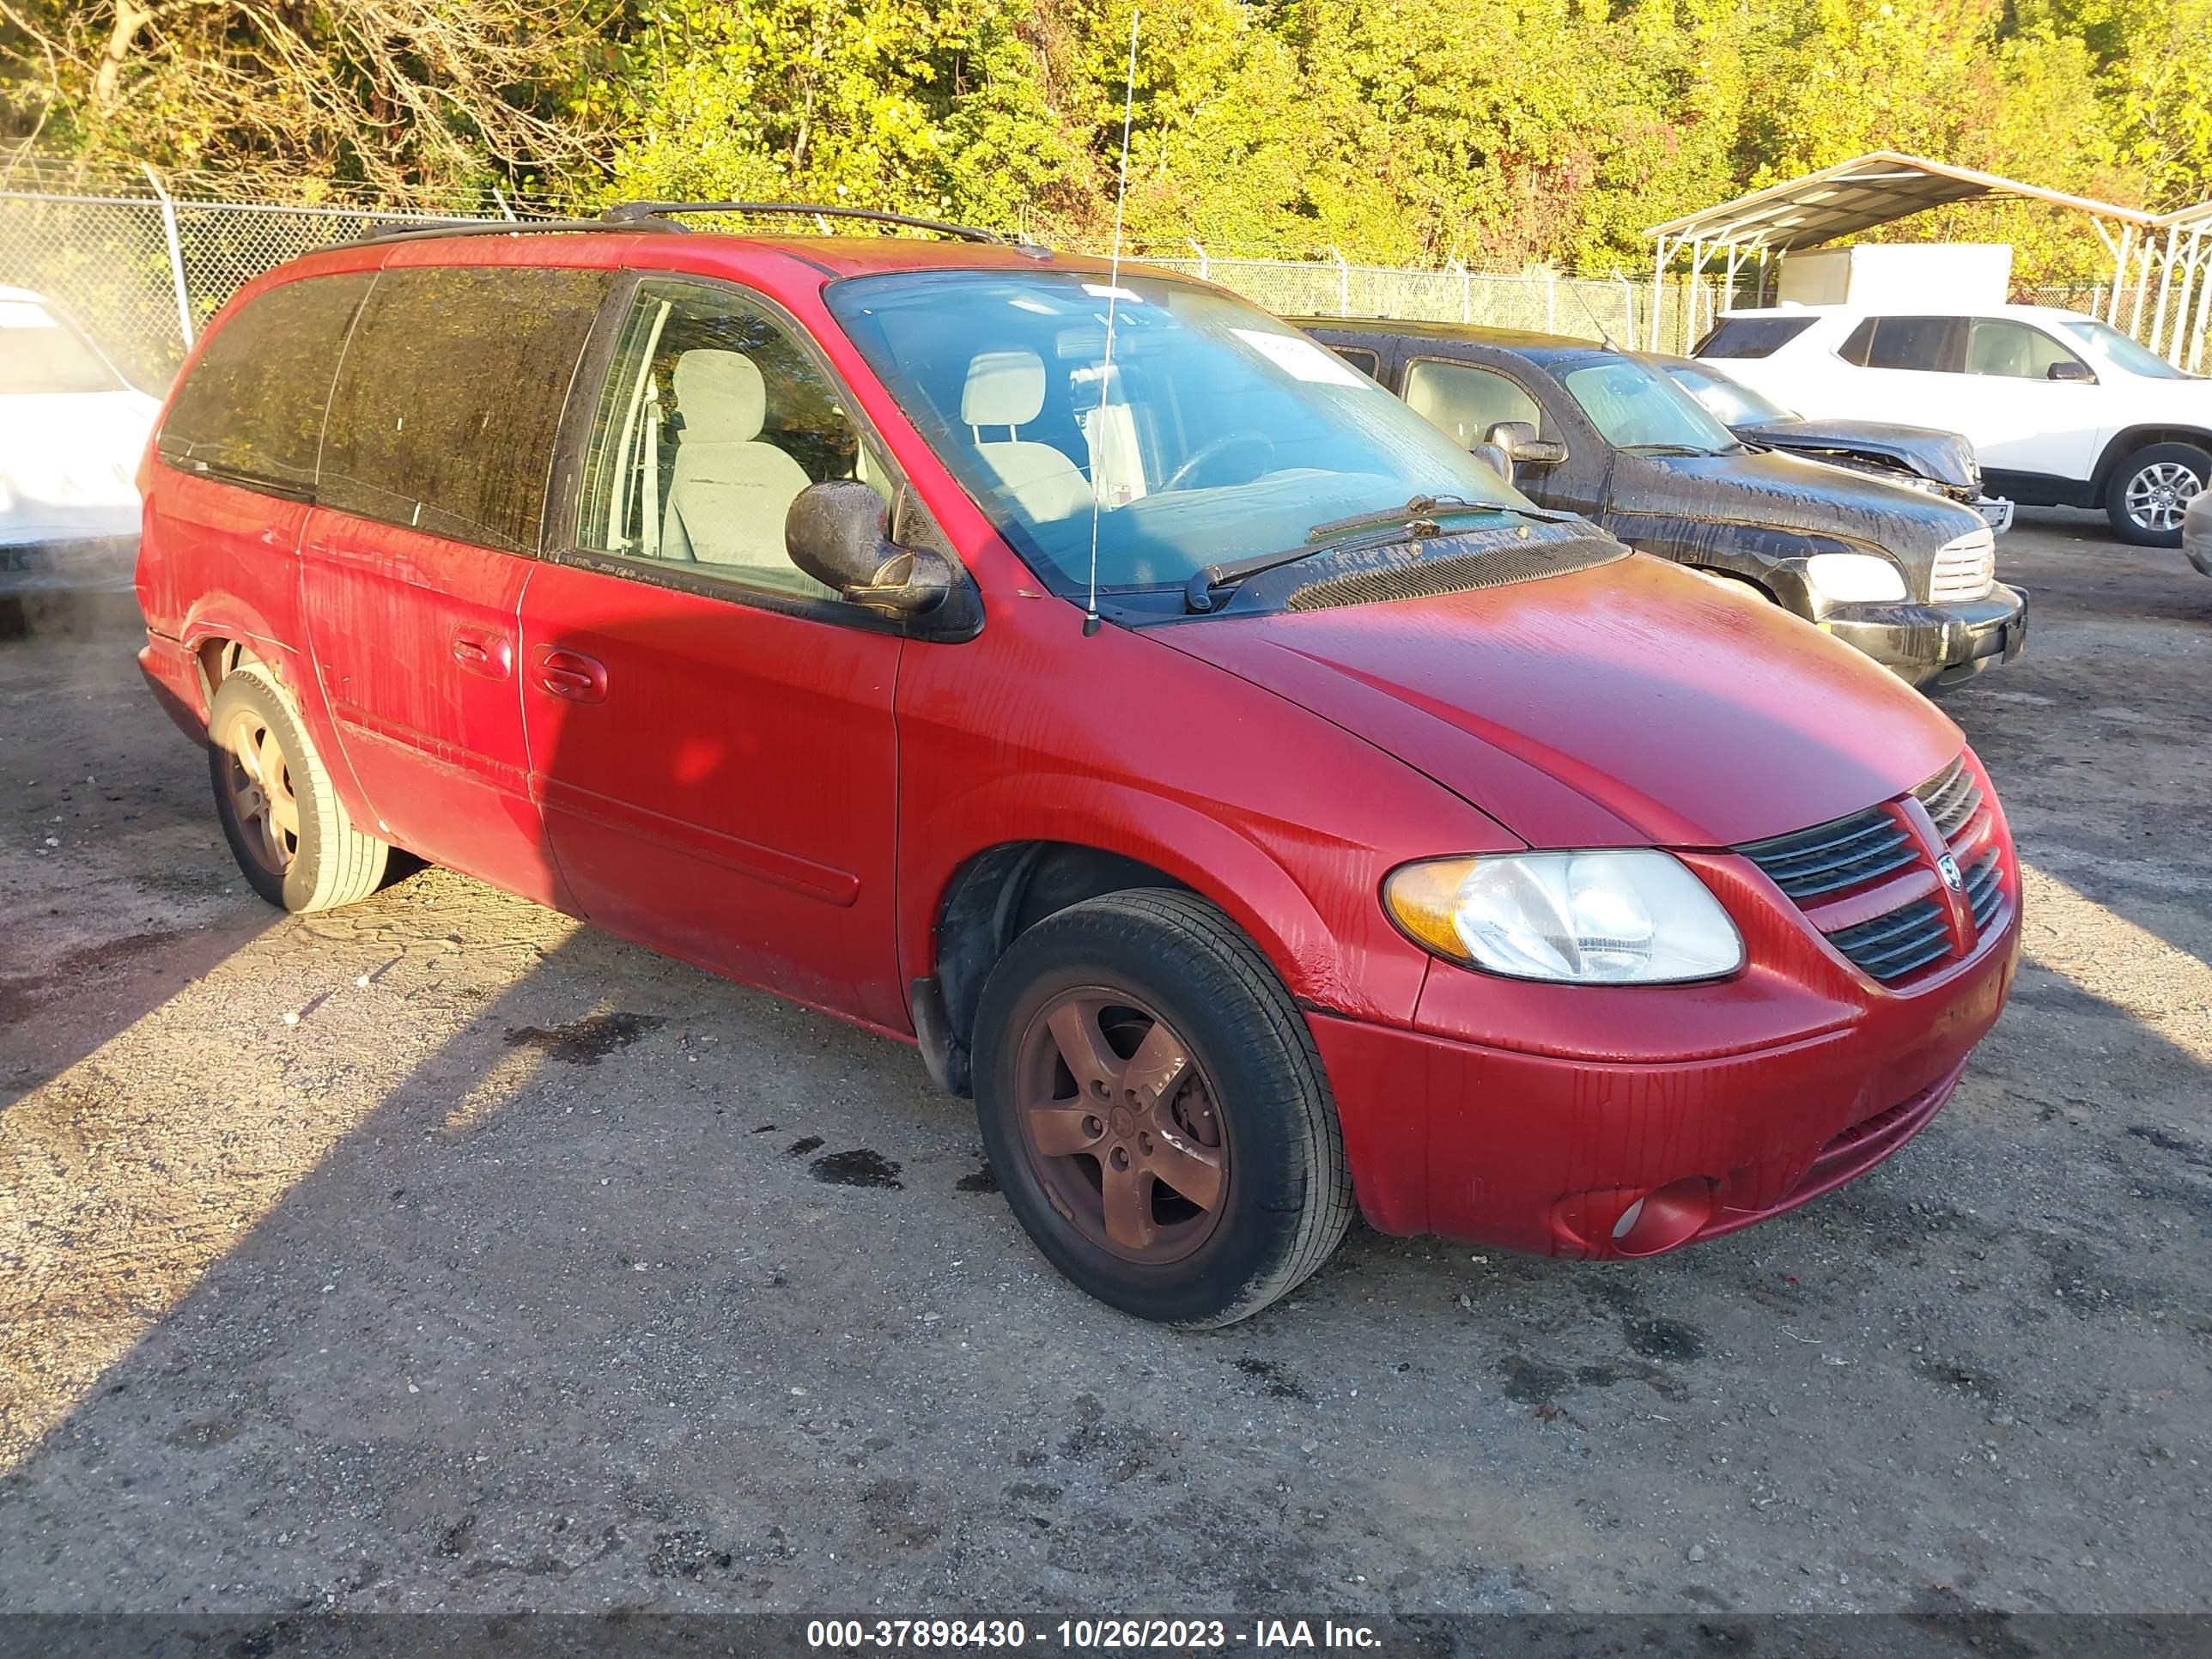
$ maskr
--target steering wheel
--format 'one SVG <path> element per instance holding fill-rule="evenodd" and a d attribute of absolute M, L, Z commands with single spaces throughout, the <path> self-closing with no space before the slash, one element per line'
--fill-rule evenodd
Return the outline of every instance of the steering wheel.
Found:
<path fill-rule="evenodd" d="M 1163 493 L 1196 487 L 1193 481 L 1197 473 L 1222 455 L 1241 447 L 1266 451 L 1266 457 L 1252 477 L 1265 470 L 1266 459 L 1271 459 L 1275 447 L 1272 441 L 1261 432 L 1247 430 L 1225 434 L 1204 444 L 1184 461 L 1160 486 Z"/>

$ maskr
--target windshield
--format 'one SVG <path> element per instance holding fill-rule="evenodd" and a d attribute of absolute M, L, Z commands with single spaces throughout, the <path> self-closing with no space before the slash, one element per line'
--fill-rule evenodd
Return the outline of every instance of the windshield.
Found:
<path fill-rule="evenodd" d="M 40 304 L 29 301 L 0 300 L 0 393 L 26 394 L 104 392 L 122 389 L 123 382 L 85 339 Z"/>
<path fill-rule="evenodd" d="M 1668 363 L 1665 370 L 1717 420 L 1730 428 L 1796 419 L 1793 413 L 1753 391 L 1716 372 L 1689 364 Z"/>
<path fill-rule="evenodd" d="M 1719 453 L 1736 449 L 1736 441 L 1710 413 L 1665 374 L 1635 359 L 1619 356 L 1568 371 L 1563 378 L 1565 389 L 1607 441 L 1620 449 Z"/>
<path fill-rule="evenodd" d="M 1089 580 L 1096 493 L 1097 584 L 1106 592 L 1181 586 L 1207 566 L 1301 546 L 1316 526 L 1437 495 L 1521 509 L 1530 505 L 1493 471 L 1326 349 L 1264 313 L 1222 295 L 1176 282 L 1125 275 L 1118 289 L 1084 273 L 950 271 L 850 279 L 829 290 L 830 306 L 863 355 L 955 477 L 1042 576 L 1074 590 Z M 1115 303 L 1112 386 L 1103 385 L 1109 299 Z"/>
<path fill-rule="evenodd" d="M 2141 377 L 2169 380 L 2196 379 L 2160 358 L 2123 332 L 2104 322 L 2084 319 L 2062 320 L 2060 326 L 2083 342 L 2112 365 L 2126 372 Z"/>

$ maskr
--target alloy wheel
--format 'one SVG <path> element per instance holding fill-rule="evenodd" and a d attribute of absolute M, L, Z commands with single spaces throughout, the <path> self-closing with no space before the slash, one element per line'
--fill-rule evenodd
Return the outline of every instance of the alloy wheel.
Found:
<path fill-rule="evenodd" d="M 1126 991 L 1093 986 L 1063 991 L 1039 1008 L 1024 1032 L 1018 1052 L 1018 1111 L 1024 1148 L 1054 1210 L 1092 1243 L 1127 1260 L 1161 1265 L 1183 1260 L 1207 1242 L 1224 1210 L 1231 1176 L 1231 1146 L 1213 1089 L 1184 1039 L 1160 1013 Z"/>
<path fill-rule="evenodd" d="M 2130 479 L 2125 490 L 2125 508 L 2131 521 L 2143 530 L 2166 534 L 2179 529 L 2188 501 L 2204 488 L 2204 482 L 2184 462 L 2164 461 L 2144 467 Z"/>
<path fill-rule="evenodd" d="M 276 734 L 259 714 L 247 708 L 239 711 L 217 735 L 217 742 L 229 759 L 224 773 L 231 803 L 247 850 L 269 873 L 282 877 L 298 854 L 301 828 L 300 804 L 294 789 L 290 767 Z"/>

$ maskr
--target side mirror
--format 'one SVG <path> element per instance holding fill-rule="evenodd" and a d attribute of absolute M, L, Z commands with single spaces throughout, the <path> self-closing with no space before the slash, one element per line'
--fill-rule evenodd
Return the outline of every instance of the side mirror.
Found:
<path fill-rule="evenodd" d="M 2049 364 L 2045 378 L 2052 382 L 2094 383 L 2096 377 L 2089 368 L 2077 360 L 2062 359 Z"/>
<path fill-rule="evenodd" d="M 1485 443 L 1501 448 L 1516 465 L 1553 465 L 1566 459 L 1566 446 L 1559 441 L 1541 439 L 1534 425 L 1526 422 L 1514 421 L 1495 423 L 1486 434 Z"/>
<path fill-rule="evenodd" d="M 1513 462 L 1504 447 L 1497 443 L 1483 442 L 1471 447 L 1470 453 L 1474 459 L 1488 466 L 1510 485 L 1513 480 Z"/>
<path fill-rule="evenodd" d="M 832 480 L 810 485 L 794 499 L 786 518 L 787 553 L 800 569 L 856 605 L 890 616 L 921 615 L 941 606 L 955 584 L 956 573 L 945 557 L 930 550 L 902 548 L 886 539 L 885 505 L 873 489 L 853 480 Z"/>

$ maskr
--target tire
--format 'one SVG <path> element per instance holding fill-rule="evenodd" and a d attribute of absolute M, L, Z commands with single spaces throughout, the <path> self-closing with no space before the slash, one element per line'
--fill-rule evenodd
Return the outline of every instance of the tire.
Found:
<path fill-rule="evenodd" d="M 262 665 L 246 662 L 232 671 L 222 682 L 211 702 L 209 726 L 210 778 L 225 836 L 246 879 L 270 903 L 293 913 L 325 910 L 356 902 L 376 891 L 386 876 L 391 848 L 354 828 L 287 692 Z"/>
<path fill-rule="evenodd" d="M 1052 1265 L 1092 1297 L 1136 1316 L 1194 1329 L 1231 1323 L 1279 1298 L 1315 1271 L 1341 1241 L 1353 1214 L 1353 1194 L 1333 1099 L 1310 1034 L 1279 979 L 1251 941 L 1213 905 L 1180 890 L 1137 890 L 1106 895 L 1054 914 L 1015 939 L 986 981 L 977 1013 L 975 1050 L 978 1121 L 989 1163 L 1014 1214 Z M 1103 1041 L 1103 1087 L 1087 1094 L 1060 1032 Z M 1096 1123 L 1094 1147 L 1060 1156 L 1045 1150 L 1064 1134 L 1085 1137 Z M 1140 1194 L 1109 1206 L 1109 1163 L 1115 1194 Z"/>
<path fill-rule="evenodd" d="M 2114 532 L 2124 541 L 2143 546 L 2177 547 L 2180 544 L 2182 514 L 2190 497 L 2212 485 L 2212 454 L 2191 444 L 2163 443 L 2145 447 L 2127 456 L 2115 469 L 2106 487 L 2105 507 Z"/>

